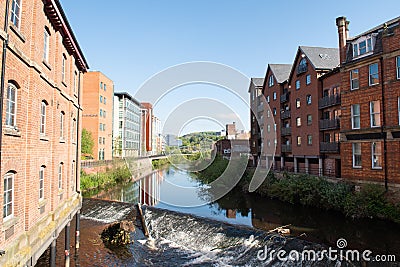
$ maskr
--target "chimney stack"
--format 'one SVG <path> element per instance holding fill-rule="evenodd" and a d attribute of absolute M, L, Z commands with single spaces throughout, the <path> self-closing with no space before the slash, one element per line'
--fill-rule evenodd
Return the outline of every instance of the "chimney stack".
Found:
<path fill-rule="evenodd" d="M 348 21 L 347 21 L 346 17 L 343 16 L 341 17 L 336 18 L 336 24 L 338 29 L 339 41 L 339 49 L 340 59 L 340 63 L 342 63 L 346 61 L 346 46 L 347 40 L 349 36 L 349 31 L 348 26 L 350 22 Z"/>

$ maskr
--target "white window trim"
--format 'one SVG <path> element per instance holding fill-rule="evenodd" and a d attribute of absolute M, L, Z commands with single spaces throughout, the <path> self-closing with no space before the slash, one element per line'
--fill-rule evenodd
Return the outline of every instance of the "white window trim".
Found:
<path fill-rule="evenodd" d="M 295 85 L 296 90 L 299 90 L 301 86 L 301 84 L 300 80 L 296 80 Z"/>
<path fill-rule="evenodd" d="M 355 145 L 360 145 L 360 152 L 361 158 L 362 160 L 362 150 L 361 143 L 353 143 L 352 146 L 352 164 L 353 168 L 362 168 L 362 161 L 361 161 L 361 165 L 355 165 L 355 148 L 354 150 Z"/>
<path fill-rule="evenodd" d="M 398 122 L 400 126 L 400 97 L 398 97 Z"/>
<path fill-rule="evenodd" d="M 311 75 L 309 74 L 307 75 L 306 76 L 306 85 L 310 85 L 311 83 Z"/>
<path fill-rule="evenodd" d="M 378 63 L 372 63 L 374 64 L 370 64 L 368 67 L 368 69 L 369 73 L 368 71 L 369 77 L 368 75 L 369 86 L 371 86 L 379 84 L 379 67 Z M 373 65 L 377 65 L 378 69 L 376 74 L 378 75 L 378 82 L 374 83 L 371 83 L 371 72 L 370 67 Z"/>
<path fill-rule="evenodd" d="M 15 25 L 14 21 L 11 20 L 12 18 L 12 15 L 10 19 L 13 25 L 19 29 L 20 29 L 21 25 L 21 21 L 22 7 L 22 1 L 23 0 L 19 1 L 19 13 L 17 14 L 16 15 L 13 9 L 13 5 L 12 5 L 14 1 L 11 2 L 11 13 L 14 14 L 14 15 L 17 19 L 17 24 L 19 25 Z"/>
<path fill-rule="evenodd" d="M 269 80 L 268 83 L 269 87 L 272 87 L 274 84 L 274 78 L 272 74 L 269 76 Z"/>
<path fill-rule="evenodd" d="M 15 199 L 14 195 L 15 173 L 9 172 L 7 173 L 6 173 L 3 179 L 3 183 L 4 185 L 4 180 L 7 179 L 11 178 L 12 182 L 11 193 L 12 191 L 12 197 L 11 195 L 12 200 L 10 201 L 11 205 L 11 213 L 5 217 L 3 213 L 3 221 L 8 220 L 14 217 L 14 199 Z M 10 204 L 8 203 L 4 203 L 5 199 L 3 199 L 3 211 L 5 205 Z M 5 192 L 5 188 L 3 188 L 3 196 Z M 9 187 L 7 191 L 7 192 L 10 191 Z"/>
<path fill-rule="evenodd" d="M 64 128 L 65 118 L 65 114 L 62 110 L 62 112 L 60 112 L 60 139 L 64 139 Z"/>
<path fill-rule="evenodd" d="M 63 163 L 61 162 L 58 167 L 58 189 L 61 190 L 62 190 L 63 186 L 63 182 L 62 178 L 63 174 Z"/>
<path fill-rule="evenodd" d="M 12 127 L 16 127 L 17 108 L 17 88 L 14 84 L 10 83 L 9 82 L 7 88 L 6 105 L 6 126 Z M 14 102 L 14 113 L 7 111 L 9 106 L 9 103 L 10 101 L 8 97 L 8 93 L 10 89 L 11 86 L 12 91 L 13 89 L 15 93 L 14 94 L 15 97 Z M 11 122 L 11 126 L 10 124 L 7 124 L 7 114 L 12 114 L 13 116 L 13 121 Z"/>
<path fill-rule="evenodd" d="M 273 92 L 273 100 L 276 100 L 277 98 L 277 93 L 275 92 Z"/>
<path fill-rule="evenodd" d="M 44 32 L 44 41 L 43 60 L 46 62 L 50 61 L 49 60 L 49 46 L 50 38 L 50 34 L 45 27 Z"/>
<path fill-rule="evenodd" d="M 45 101 L 43 101 L 41 102 L 40 119 L 40 133 L 41 135 L 45 135 L 46 131 L 46 113 L 47 105 Z"/>
<path fill-rule="evenodd" d="M 62 82 L 65 82 L 66 74 L 66 62 L 67 60 L 65 54 L 63 54 L 62 57 L 62 73 L 61 71 L 62 77 Z"/>
<path fill-rule="evenodd" d="M 376 34 L 370 34 L 372 35 L 363 36 L 358 39 L 352 43 L 353 45 L 353 52 L 352 50 L 353 55 L 353 59 L 364 57 L 373 53 L 376 40 Z M 362 54 L 360 54 L 360 43 L 364 42 L 365 40 L 366 46 L 366 52 Z M 369 51 L 368 47 L 368 39 L 372 40 L 371 41 L 371 47 Z M 354 50 L 355 52 L 354 48 L 356 44 L 357 46 L 357 52 L 355 55 Z"/>
<path fill-rule="evenodd" d="M 351 105 L 351 123 L 352 129 L 360 129 L 361 125 L 361 108 L 360 104 L 353 104 L 355 105 Z M 354 110 L 354 106 L 357 105 L 358 105 L 360 110 L 360 114 L 357 115 L 357 117 L 359 117 L 360 126 L 358 127 L 354 127 L 354 117 L 355 119 Z"/>
<path fill-rule="evenodd" d="M 372 108 L 372 104 L 373 102 L 377 102 L 379 103 L 379 107 L 380 107 L 380 102 L 378 101 L 371 101 L 370 104 L 370 124 L 371 128 L 376 128 L 381 126 L 380 113 L 380 108 L 378 111 L 378 112 L 373 113 Z M 376 115 L 378 115 L 379 120 L 379 124 L 377 125 L 373 125 L 373 117 Z"/>
<path fill-rule="evenodd" d="M 372 142 L 371 145 L 371 165 L 372 169 L 382 169 L 382 166 L 374 166 L 374 155 L 376 155 L 374 148 L 374 144 L 379 145 L 381 145 L 380 142 Z M 381 149 L 381 154 L 376 156 L 379 156 L 382 161 L 382 147 Z"/>
<path fill-rule="evenodd" d="M 358 90 L 359 88 L 359 71 L 358 69 L 354 69 L 350 71 L 350 89 L 353 90 Z M 353 80 L 358 80 L 358 87 L 356 88 L 353 87 Z M 357 71 L 358 73 L 358 78 L 353 78 L 353 71 Z"/>
<path fill-rule="evenodd" d="M 39 175 L 39 200 L 43 200 L 44 198 L 44 177 L 45 167 L 41 166 L 40 168 Z M 42 182 L 43 187 L 41 187 L 41 180 Z M 41 195 L 42 193 L 42 197 Z"/>

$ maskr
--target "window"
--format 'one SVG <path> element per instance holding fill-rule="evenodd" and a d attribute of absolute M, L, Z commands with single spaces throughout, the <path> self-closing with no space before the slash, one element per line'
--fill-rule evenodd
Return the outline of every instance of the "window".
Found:
<path fill-rule="evenodd" d="M 274 79 L 273 75 L 270 75 L 269 78 L 269 84 L 268 82 L 270 88 L 271 87 L 274 85 Z"/>
<path fill-rule="evenodd" d="M 396 61 L 397 76 L 397 79 L 400 79 L 400 56 L 397 56 Z"/>
<path fill-rule="evenodd" d="M 102 138 L 103 146 L 105 143 L 105 137 Z"/>
<path fill-rule="evenodd" d="M 71 139 L 73 143 L 75 141 L 75 137 L 76 131 L 75 133 L 76 129 L 76 120 L 75 117 L 72 121 L 71 134 Z"/>
<path fill-rule="evenodd" d="M 373 45 L 371 36 L 366 37 L 368 38 L 362 38 L 361 41 L 359 41 L 355 43 L 353 43 L 353 57 L 357 57 L 365 54 L 372 51 L 373 49 Z"/>
<path fill-rule="evenodd" d="M 307 138 L 307 143 L 308 145 L 312 145 L 312 135 L 308 135 Z"/>
<path fill-rule="evenodd" d="M 62 59 L 62 74 L 61 72 L 62 76 L 62 82 L 65 82 L 66 66 L 66 58 L 65 54 L 63 54 Z"/>
<path fill-rule="evenodd" d="M 297 70 L 297 74 L 303 73 L 307 71 L 307 60 L 304 58 L 302 58 L 300 62 Z M 303 55 L 302 55 L 303 57 L 305 56 Z"/>
<path fill-rule="evenodd" d="M 104 104 L 106 104 L 106 97 L 104 97 Z"/>
<path fill-rule="evenodd" d="M 104 91 L 106 91 L 106 84 L 104 84 Z"/>
<path fill-rule="evenodd" d="M 370 113 L 371 127 L 378 127 L 381 125 L 380 118 L 380 101 L 371 101 L 370 104 Z"/>
<path fill-rule="evenodd" d="M 398 97 L 398 112 L 399 124 L 400 126 L 400 97 Z"/>
<path fill-rule="evenodd" d="M 300 98 L 297 98 L 296 101 L 296 108 L 300 108 L 301 106 Z"/>
<path fill-rule="evenodd" d="M 103 117 L 103 111 L 104 110 L 100 109 L 100 117 Z"/>
<path fill-rule="evenodd" d="M 75 162 L 73 159 L 71 167 L 71 190 L 74 191 L 75 191 L 75 180 L 76 182 L 75 173 Z"/>
<path fill-rule="evenodd" d="M 381 142 L 372 142 L 371 152 L 372 158 L 372 168 L 377 169 L 381 169 L 382 167 L 382 153 Z"/>
<path fill-rule="evenodd" d="M 74 79 L 73 83 L 74 93 L 78 92 L 77 91 L 78 78 L 78 74 L 76 70 L 74 73 Z"/>
<path fill-rule="evenodd" d="M 103 103 L 103 96 L 100 95 L 100 103 Z"/>
<path fill-rule="evenodd" d="M 307 116 L 307 125 L 311 125 L 312 123 L 312 116 L 313 115 L 309 114 Z"/>
<path fill-rule="evenodd" d="M 297 136 L 297 146 L 301 146 L 301 137 L 299 136 Z"/>
<path fill-rule="evenodd" d="M 359 70 L 357 69 L 353 70 L 351 70 L 350 73 L 351 86 L 351 90 L 359 89 Z"/>
<path fill-rule="evenodd" d="M 351 106 L 351 113 L 352 125 L 352 129 L 360 129 L 360 106 L 359 104 L 355 104 Z"/>
<path fill-rule="evenodd" d="M 301 117 L 297 117 L 296 120 L 296 126 L 299 126 L 297 127 L 301 126 Z"/>
<path fill-rule="evenodd" d="M 59 165 L 58 172 L 58 189 L 61 190 L 62 188 L 62 176 L 63 168 L 63 164 L 62 161 Z"/>
<path fill-rule="evenodd" d="M 60 114 L 60 138 L 63 139 L 64 137 L 64 123 L 65 113 L 62 111 Z"/>
<path fill-rule="evenodd" d="M 311 105 L 311 101 L 312 103 L 311 99 L 311 95 L 307 95 L 306 97 L 306 101 L 307 105 Z"/>
<path fill-rule="evenodd" d="M 20 27 L 21 13 L 21 0 L 14 0 L 12 1 L 11 16 L 11 22 L 18 28 Z"/>
<path fill-rule="evenodd" d="M 277 98 L 277 93 L 275 92 L 273 92 L 273 100 L 276 100 Z"/>
<path fill-rule="evenodd" d="M 267 132 L 270 132 L 271 128 L 269 124 L 267 126 Z"/>
<path fill-rule="evenodd" d="M 300 80 L 296 80 L 295 84 L 296 90 L 299 90 L 300 88 Z"/>
<path fill-rule="evenodd" d="M 266 98 L 268 104 L 269 102 L 270 104 L 270 99 L 269 94 Z"/>
<path fill-rule="evenodd" d="M 7 93 L 6 112 L 6 125 L 8 126 L 12 126 L 12 127 L 16 126 L 16 107 L 17 93 L 17 89 L 15 85 L 10 83 L 9 82 L 7 89 Z"/>
<path fill-rule="evenodd" d="M 102 131 L 103 129 L 103 124 L 101 122 L 99 125 L 99 130 Z"/>
<path fill-rule="evenodd" d="M 13 193 L 14 193 L 13 187 L 14 181 L 14 173 L 8 172 L 4 177 L 4 185 L 3 204 L 3 219 L 7 218 L 12 217 L 13 213 L 13 201 L 14 197 Z"/>
<path fill-rule="evenodd" d="M 106 118 L 106 112 L 107 111 L 103 110 L 103 117 Z"/>
<path fill-rule="evenodd" d="M 49 42 L 50 36 L 49 32 L 47 28 L 45 28 L 44 31 L 44 41 L 43 60 L 46 62 L 48 62 L 49 56 Z"/>
<path fill-rule="evenodd" d="M 39 200 L 45 199 L 44 198 L 44 173 L 45 167 L 43 166 L 40 167 L 39 176 Z"/>
<path fill-rule="evenodd" d="M 353 151 L 352 150 L 353 160 L 353 168 L 360 168 L 362 166 L 361 155 L 361 143 L 353 143 L 352 147 Z"/>
<path fill-rule="evenodd" d="M 378 65 L 378 63 L 374 63 L 369 66 L 369 86 L 374 85 L 379 83 Z"/>
<path fill-rule="evenodd" d="M 275 108 L 273 108 L 273 115 L 276 116 L 277 114 L 277 109 Z"/>
<path fill-rule="evenodd" d="M 270 118 L 270 110 L 268 108 L 267 113 L 267 117 Z"/>
<path fill-rule="evenodd" d="M 309 73 L 306 77 L 306 85 L 312 84 L 311 83 L 311 76 Z"/>
<path fill-rule="evenodd" d="M 99 137 L 99 144 L 102 144 L 102 137 Z"/>
<path fill-rule="evenodd" d="M 277 130 L 277 124 L 274 124 L 274 132 L 278 131 Z"/>
<path fill-rule="evenodd" d="M 40 134 L 44 135 L 45 134 L 46 122 L 46 111 L 47 103 L 44 101 L 42 101 L 41 104 L 41 110 L 40 115 L 41 113 L 40 120 Z"/>
<path fill-rule="evenodd" d="M 104 90 L 103 89 L 103 82 L 100 82 L 100 89 Z"/>

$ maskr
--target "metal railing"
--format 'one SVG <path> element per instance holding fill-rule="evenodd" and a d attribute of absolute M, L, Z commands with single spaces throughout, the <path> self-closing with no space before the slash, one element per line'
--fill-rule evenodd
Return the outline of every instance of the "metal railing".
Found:
<path fill-rule="evenodd" d="M 341 99 L 340 94 L 336 94 L 332 95 L 326 96 L 320 99 L 318 105 L 319 109 L 325 108 L 327 107 L 341 104 Z"/>
<path fill-rule="evenodd" d="M 281 119 L 286 119 L 291 117 L 291 113 L 290 110 L 286 110 L 282 112 L 281 115 Z"/>
<path fill-rule="evenodd" d="M 284 153 L 291 152 L 292 150 L 292 146 L 289 144 L 282 144 L 281 149 L 282 152 Z"/>
<path fill-rule="evenodd" d="M 340 128 L 340 120 L 338 119 L 322 119 L 324 120 L 320 120 L 320 130 L 336 129 Z"/>
<path fill-rule="evenodd" d="M 280 101 L 281 103 L 285 103 L 285 102 L 289 101 L 289 93 L 285 93 L 280 96 Z"/>
<path fill-rule="evenodd" d="M 320 145 L 320 152 L 325 153 L 339 153 L 340 149 L 340 145 L 339 142 L 321 142 Z"/>
<path fill-rule="evenodd" d="M 281 136 L 284 136 L 291 135 L 292 131 L 292 128 L 290 127 L 285 127 L 281 128 Z"/>

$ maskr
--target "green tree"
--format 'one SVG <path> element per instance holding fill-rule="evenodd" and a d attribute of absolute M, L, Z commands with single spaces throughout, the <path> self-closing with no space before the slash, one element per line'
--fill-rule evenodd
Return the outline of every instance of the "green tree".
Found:
<path fill-rule="evenodd" d="M 93 155 L 93 153 L 94 141 L 91 132 L 90 132 L 84 128 L 82 131 L 81 144 L 81 153 L 84 154 L 88 155 Z"/>

